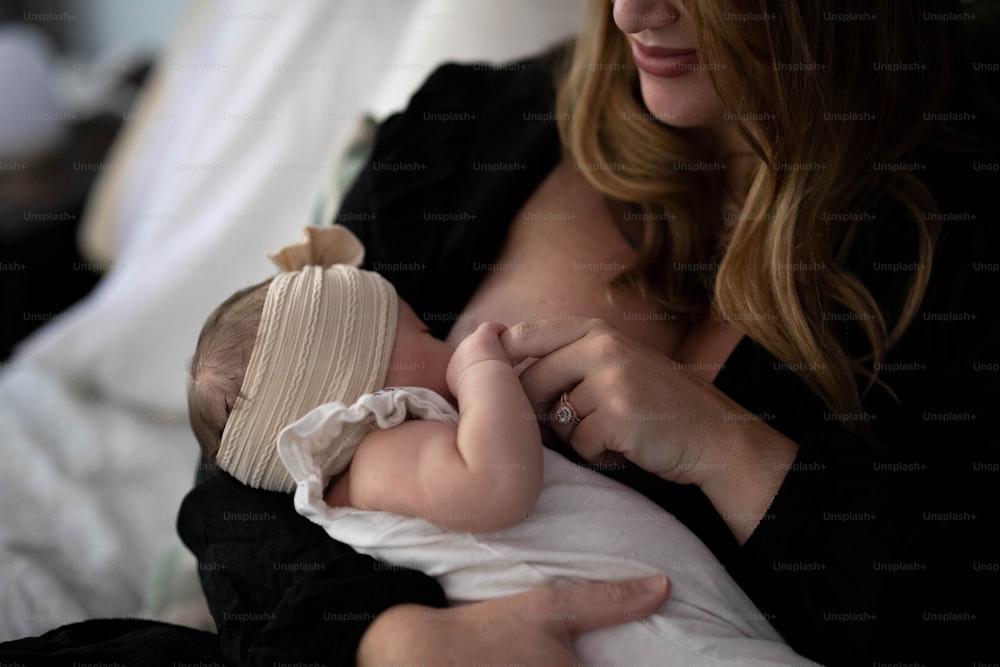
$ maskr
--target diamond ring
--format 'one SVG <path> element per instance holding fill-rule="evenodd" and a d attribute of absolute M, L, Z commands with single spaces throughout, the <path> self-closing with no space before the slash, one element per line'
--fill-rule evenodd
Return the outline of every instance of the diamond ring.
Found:
<path fill-rule="evenodd" d="M 575 424 L 579 424 L 581 420 L 572 404 L 570 403 L 567 392 L 563 392 L 559 402 L 559 406 L 556 409 L 554 415 L 556 422 L 562 425 L 566 425 L 571 423 Z"/>

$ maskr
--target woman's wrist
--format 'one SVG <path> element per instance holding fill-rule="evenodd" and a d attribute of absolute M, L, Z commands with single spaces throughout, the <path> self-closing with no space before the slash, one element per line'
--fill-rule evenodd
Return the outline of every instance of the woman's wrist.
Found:
<path fill-rule="evenodd" d="M 718 444 L 716 459 L 704 467 L 705 471 L 698 484 L 741 545 L 746 542 L 765 516 L 794 462 L 797 454 L 798 445 L 750 413 L 743 410 L 739 419 L 726 420 L 727 427 Z"/>

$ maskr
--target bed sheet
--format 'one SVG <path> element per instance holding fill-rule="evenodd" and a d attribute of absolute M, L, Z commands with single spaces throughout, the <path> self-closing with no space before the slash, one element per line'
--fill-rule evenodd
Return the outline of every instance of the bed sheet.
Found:
<path fill-rule="evenodd" d="M 134 113 L 116 143 L 89 202 L 82 227 L 81 247 L 92 261 L 110 265 L 102 281 L 89 296 L 27 338 L 0 374 L 0 641 L 40 634 L 54 627 L 89 618 L 138 616 L 203 627 L 211 625 L 197 584 L 196 565 L 177 538 L 174 521 L 181 498 L 193 483 L 198 451 L 186 418 L 187 368 L 200 325 L 213 307 L 232 291 L 272 273 L 265 253 L 298 238 L 302 225 L 312 222 L 318 200 L 336 200 L 329 187 L 340 154 L 364 114 L 380 118 L 404 105 L 410 93 L 435 66 L 447 60 L 503 60 L 533 53 L 577 30 L 580 8 L 577 0 L 494 2 L 490 0 L 340 0 L 197 0 L 191 7 L 159 60 Z"/>

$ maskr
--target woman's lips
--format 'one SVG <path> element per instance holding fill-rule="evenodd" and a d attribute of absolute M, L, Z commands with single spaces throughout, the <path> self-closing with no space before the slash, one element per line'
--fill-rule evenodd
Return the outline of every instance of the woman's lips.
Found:
<path fill-rule="evenodd" d="M 682 49 L 644 46 L 633 40 L 631 41 L 633 56 L 636 64 L 639 69 L 657 77 L 670 78 L 681 76 L 696 70 L 699 63 L 699 57 L 696 49 Z"/>

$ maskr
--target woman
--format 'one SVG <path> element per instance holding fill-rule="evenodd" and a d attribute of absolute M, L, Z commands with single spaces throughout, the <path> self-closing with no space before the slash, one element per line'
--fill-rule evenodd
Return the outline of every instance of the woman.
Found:
<path fill-rule="evenodd" d="M 992 557 L 974 538 L 996 522 L 982 490 L 994 463 L 973 429 L 987 411 L 977 382 L 997 387 L 990 343 L 998 325 L 984 298 L 998 287 L 986 192 L 997 157 L 967 138 L 989 121 L 970 97 L 956 5 L 941 0 L 831 11 L 818 2 L 680 2 L 676 0 L 595 1 L 572 61 L 557 70 L 558 98 L 553 102 L 551 58 L 499 68 L 447 67 L 434 74 L 406 111 L 382 126 L 370 161 L 345 201 L 339 220 L 353 227 L 369 251 L 365 264 L 385 274 L 437 334 L 455 342 L 485 319 L 512 325 L 513 344 L 533 362 L 521 379 L 540 416 L 549 416 L 551 446 L 638 488 L 684 521 L 711 548 L 790 644 L 804 656 L 829 664 L 929 659 L 942 644 L 952 660 L 977 657 L 987 618 Z M 407 571 L 396 571 L 326 543 L 274 497 L 239 490 L 219 476 L 194 489 L 182 508 L 179 530 L 203 563 L 203 580 L 229 657 L 245 661 L 358 659 L 358 664 L 470 662 L 572 664 L 572 634 L 624 620 L 662 603 L 662 586 L 644 596 L 634 584 L 544 590 L 444 612 L 435 582 Z M 555 419 L 564 391 L 571 420 Z"/>

